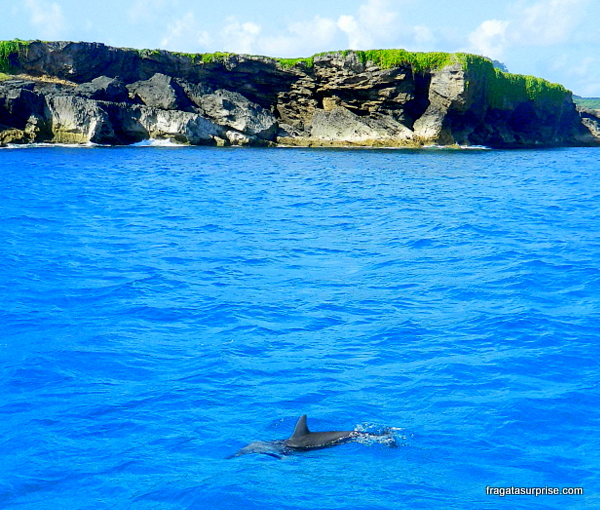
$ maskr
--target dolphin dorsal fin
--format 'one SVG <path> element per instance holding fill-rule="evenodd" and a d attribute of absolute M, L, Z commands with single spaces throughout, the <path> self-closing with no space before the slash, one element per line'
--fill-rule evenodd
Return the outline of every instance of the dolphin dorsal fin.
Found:
<path fill-rule="evenodd" d="M 310 432 L 307 426 L 307 415 L 302 415 L 298 420 L 291 438 L 303 436 L 309 434 Z"/>

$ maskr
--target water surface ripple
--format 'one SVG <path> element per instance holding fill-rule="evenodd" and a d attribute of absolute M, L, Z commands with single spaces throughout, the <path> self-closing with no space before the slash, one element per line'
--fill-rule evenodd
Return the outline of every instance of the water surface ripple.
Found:
<path fill-rule="evenodd" d="M 599 360 L 600 300 L 600 168 L 596 149 L 522 151 L 230 149 L 190 148 L 56 148 L 0 149 L 0 438 L 0 507 L 20 509 L 286 509 L 599 508 L 600 424 Z M 378 444 L 353 444 L 276 459 L 258 454 L 224 459 L 251 441 L 289 437 L 298 416 L 306 413 L 314 430 L 396 429 L 397 449 Z M 585 496 L 486 496 L 486 486 L 584 486 Z"/>

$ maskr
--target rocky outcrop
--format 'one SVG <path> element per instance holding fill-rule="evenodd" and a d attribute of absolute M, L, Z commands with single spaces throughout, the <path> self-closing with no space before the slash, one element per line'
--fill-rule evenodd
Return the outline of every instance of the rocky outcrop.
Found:
<path fill-rule="evenodd" d="M 594 137 L 600 140 L 600 110 L 596 110 L 582 107 L 577 107 L 578 111 L 582 119 L 582 122 L 584 125 Z"/>
<path fill-rule="evenodd" d="M 137 82 L 126 88 L 120 80 L 101 76 L 92 82 L 75 87 L 22 79 L 0 82 L 0 144 L 39 142 L 81 144 L 90 143 L 118 145 L 134 143 L 149 139 L 166 139 L 177 143 L 197 145 L 266 145 L 275 139 L 277 125 L 273 117 L 261 107 L 233 94 L 237 102 L 224 114 L 213 109 L 206 113 L 184 94 L 183 88 L 165 75 L 144 82 Z M 223 100 L 223 94 L 204 94 L 207 101 L 214 96 Z M 211 115 L 218 117 L 213 122 Z"/>
<path fill-rule="evenodd" d="M 171 77 L 160 73 L 157 73 L 148 80 L 139 81 L 126 86 L 130 97 L 133 100 L 139 99 L 145 105 L 166 110 L 187 110 L 191 104 L 180 85 Z"/>
<path fill-rule="evenodd" d="M 267 140 L 273 140 L 278 130 L 276 118 L 268 111 L 256 104 L 252 103 L 239 93 L 220 89 L 213 93 L 201 96 L 198 103 L 205 115 L 218 125 L 232 128 L 251 137 Z"/>
<path fill-rule="evenodd" d="M 99 44 L 58 42 L 52 43 L 33 42 L 20 45 L 6 60 L 16 77 L 0 83 L 0 143 L 54 142 L 116 144 L 131 144 L 147 138 L 169 139 L 180 143 L 224 145 L 338 145 L 411 146 L 429 144 L 510 147 L 577 145 L 597 145 L 600 138 L 600 123 L 593 112 L 576 109 L 569 92 L 538 79 L 532 88 L 524 77 L 495 76 L 491 62 L 474 56 L 471 63 L 451 57 L 444 65 L 425 67 L 407 63 L 383 65 L 359 52 L 329 53 L 295 63 L 242 55 L 195 55 L 113 48 Z"/>
<path fill-rule="evenodd" d="M 118 126 L 117 136 L 118 144 L 133 143 L 148 139 L 167 140 L 182 144 L 201 145 L 221 145 L 226 137 L 224 130 L 203 117 L 195 113 L 173 110 L 166 110 L 138 105 L 134 105 L 128 108 L 123 108 L 118 105 L 113 104 L 105 106 L 111 114 L 111 121 L 114 126 Z M 110 139 L 90 141 L 99 143 L 111 143 Z"/>
<path fill-rule="evenodd" d="M 317 110 L 314 115 L 310 127 L 310 138 L 321 140 L 340 142 L 347 141 L 354 144 L 373 142 L 377 140 L 385 140 L 408 141 L 412 139 L 413 133 L 409 128 L 396 121 L 390 116 L 366 116 L 362 117 L 341 106 L 337 106 L 330 110 Z"/>
<path fill-rule="evenodd" d="M 75 92 L 78 95 L 90 99 L 114 102 L 127 102 L 129 99 L 129 93 L 123 82 L 120 78 L 110 78 L 105 76 L 101 76 L 88 83 L 83 84 L 78 87 Z"/>
<path fill-rule="evenodd" d="M 47 119 L 47 107 L 43 97 L 33 91 L 34 83 L 21 80 L 15 80 L 6 84 L 0 83 L 0 143 L 31 143 L 42 138 L 47 138 L 49 131 L 49 125 Z"/>

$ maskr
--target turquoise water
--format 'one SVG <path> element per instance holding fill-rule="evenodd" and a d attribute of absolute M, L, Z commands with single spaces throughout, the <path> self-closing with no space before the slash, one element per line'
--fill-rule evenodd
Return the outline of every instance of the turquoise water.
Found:
<path fill-rule="evenodd" d="M 595 148 L 528 151 L 235 149 L 143 147 L 113 148 L 35 147 L 0 151 L 0 507 L 20 509 L 354 509 L 599 508 L 600 346 L 600 162 Z M 308 414 L 312 430 L 384 430 L 394 435 L 396 448 L 375 441 L 283 456 L 279 459 L 259 453 L 226 459 L 251 441 L 287 439 L 301 414 Z M 485 495 L 487 487 L 584 487 L 584 496 Z"/>

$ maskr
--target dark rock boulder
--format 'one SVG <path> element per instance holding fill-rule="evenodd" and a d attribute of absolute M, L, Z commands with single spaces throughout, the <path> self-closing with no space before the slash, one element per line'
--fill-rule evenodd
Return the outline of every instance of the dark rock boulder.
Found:
<path fill-rule="evenodd" d="M 119 77 L 127 84 L 151 79 L 157 73 L 194 83 L 203 83 L 212 90 L 223 89 L 238 91 L 252 102 L 268 109 L 275 103 L 279 93 L 288 90 L 291 84 L 298 80 L 301 74 L 295 69 L 282 69 L 273 58 L 233 54 L 206 61 L 193 55 L 174 53 L 163 50 L 140 50 L 110 47 L 100 43 L 72 42 L 52 42 L 32 41 L 20 50 L 18 55 L 11 56 L 11 60 L 14 64 L 14 72 L 39 76 L 46 75 L 53 76 L 80 84 L 89 82 L 100 76 Z"/>
<path fill-rule="evenodd" d="M 91 81 L 91 82 L 79 85 L 74 92 L 76 94 L 86 98 L 105 101 L 118 102 L 125 102 L 129 101 L 129 93 L 123 82 L 120 78 L 112 78 L 105 76 L 101 76 Z"/>
<path fill-rule="evenodd" d="M 11 80 L 0 83 L 0 124 L 4 124 L 4 129 L 12 132 L 4 136 L 4 143 L 14 142 L 27 143 L 49 137 L 50 127 L 46 118 L 47 110 L 44 96 L 34 91 L 35 83 L 21 80 Z"/>
<path fill-rule="evenodd" d="M 460 64 L 454 64 L 432 74 L 429 87 L 427 108 L 414 123 L 414 132 L 417 139 L 426 143 L 431 142 L 442 144 L 451 144 L 456 142 L 451 129 L 445 120 L 450 111 L 463 112 L 469 109 L 473 101 L 468 89 L 465 85 L 465 72 Z"/>
<path fill-rule="evenodd" d="M 578 112 L 582 120 L 582 123 L 592 136 L 600 142 L 600 110 L 596 110 L 583 107 L 577 107 Z"/>
<path fill-rule="evenodd" d="M 102 144 L 114 144 L 120 142 L 115 134 L 107 112 L 99 102 L 77 96 L 52 96 L 47 98 L 47 102 L 51 120 L 52 142 L 58 143 L 83 144 L 90 142 Z"/>
<path fill-rule="evenodd" d="M 362 63 L 354 52 L 345 54 L 338 53 L 328 54 L 315 58 L 314 75 L 316 84 L 315 95 L 320 99 L 323 109 L 327 110 L 333 107 L 341 106 L 361 116 L 369 115 L 373 112 L 403 110 L 415 97 L 415 82 L 413 72 L 409 65 L 401 66 L 388 69 L 383 69 L 375 65 Z"/>
<path fill-rule="evenodd" d="M 133 143 L 148 139 L 169 140 L 178 143 L 196 145 L 216 145 L 226 138 L 224 129 L 196 113 L 173 110 L 166 110 L 140 105 L 131 105 L 127 107 L 113 103 L 106 106 L 115 133 L 123 143 Z"/>
<path fill-rule="evenodd" d="M 265 140 L 274 140 L 278 130 L 277 121 L 273 115 L 259 105 L 251 102 L 239 93 L 226 90 L 218 90 L 214 93 L 197 97 L 198 103 L 205 115 L 218 125 L 230 128 L 243 134 Z"/>
<path fill-rule="evenodd" d="M 202 103 L 203 97 L 214 92 L 210 87 L 203 83 L 196 83 L 181 79 L 177 79 L 176 81 L 178 85 L 179 85 L 190 102 L 192 103 L 193 107 L 200 108 Z"/>
<path fill-rule="evenodd" d="M 412 139 L 413 133 L 410 129 L 388 116 L 371 117 L 359 116 L 343 107 L 337 107 L 329 111 L 318 110 L 313 117 L 310 132 L 310 136 L 315 139 L 339 142 L 347 141 L 352 143 L 373 142 L 380 140 L 386 140 L 407 141 Z"/>
<path fill-rule="evenodd" d="M 139 81 L 126 86 L 129 92 L 129 98 L 134 99 L 139 98 L 143 104 L 152 107 L 168 110 L 185 110 L 192 105 L 180 85 L 171 77 L 157 72 L 150 80 Z"/>

